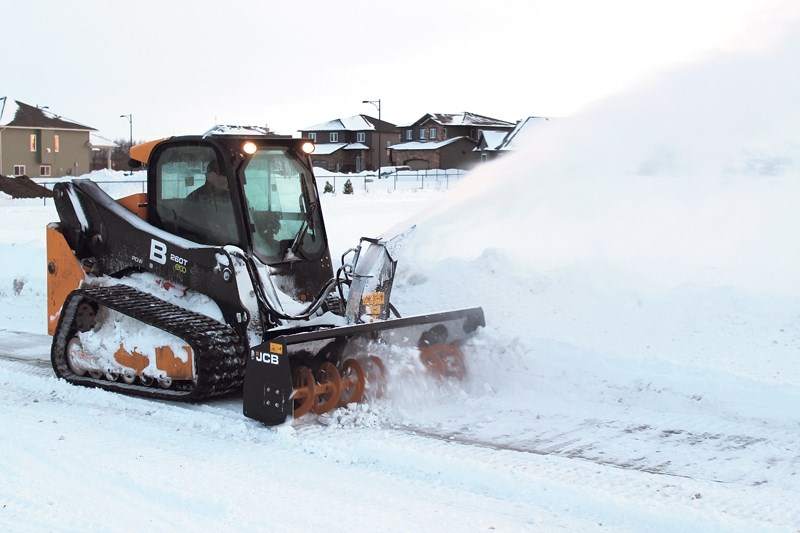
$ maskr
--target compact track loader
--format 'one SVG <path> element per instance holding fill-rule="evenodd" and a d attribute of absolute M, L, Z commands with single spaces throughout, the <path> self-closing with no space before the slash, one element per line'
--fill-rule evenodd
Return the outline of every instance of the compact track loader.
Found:
<path fill-rule="evenodd" d="M 195 401 L 243 388 L 243 414 L 273 426 L 312 411 L 319 414 L 382 391 L 387 379 L 382 353 L 393 348 L 415 351 L 423 365 L 441 375 L 463 375 L 466 369 L 459 345 L 485 321 L 480 307 L 400 318 L 389 301 L 396 262 L 391 256 L 402 235 L 365 239 L 342 256 L 341 266 L 334 272 L 316 185 L 309 157 L 314 145 L 310 141 L 269 135 L 251 128 L 218 127 L 204 135 L 172 137 L 132 147 L 130 161 L 147 165 L 147 191 L 115 201 L 91 180 L 77 179 L 55 185 L 54 198 L 60 221 L 47 225 L 47 250 L 49 331 L 53 338 L 51 357 L 55 374 L 71 383 L 153 398 Z"/>

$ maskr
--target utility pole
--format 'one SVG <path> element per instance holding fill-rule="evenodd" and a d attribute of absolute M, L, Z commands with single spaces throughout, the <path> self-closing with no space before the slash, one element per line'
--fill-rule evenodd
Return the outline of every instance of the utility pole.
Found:
<path fill-rule="evenodd" d="M 378 114 L 378 119 L 379 123 L 376 127 L 377 133 L 377 165 L 376 174 L 379 179 L 380 177 L 380 170 L 382 158 L 382 152 L 383 148 L 381 144 L 381 100 L 380 99 L 373 101 L 365 100 L 361 103 L 371 104 L 377 108 Z"/>

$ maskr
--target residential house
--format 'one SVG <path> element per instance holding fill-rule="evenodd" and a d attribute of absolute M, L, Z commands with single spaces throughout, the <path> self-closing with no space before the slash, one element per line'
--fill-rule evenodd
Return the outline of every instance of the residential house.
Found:
<path fill-rule="evenodd" d="M 509 132 L 482 130 L 478 145 L 475 150 L 479 153 L 481 162 L 491 161 L 501 155 L 517 149 L 517 141 L 534 128 L 546 123 L 551 119 L 544 117 L 538 117 L 532 116 L 517 122 L 515 128 Z"/>
<path fill-rule="evenodd" d="M 399 141 L 399 133 L 395 125 L 366 115 L 356 115 L 351 117 L 336 119 L 299 130 L 302 136 L 315 142 L 316 148 L 311 157 L 314 166 L 335 172 L 360 172 L 364 170 L 373 170 L 390 163 L 388 149 L 377 150 L 377 146 L 388 146 Z"/>
<path fill-rule="evenodd" d="M 394 165 L 407 165 L 416 170 L 457 168 L 468 170 L 480 161 L 480 153 L 475 151 L 480 141 L 483 132 L 497 132 L 504 135 L 514 129 L 513 123 L 468 112 L 456 114 L 427 114 L 410 125 L 400 127 L 403 142 L 389 147 Z"/>
<path fill-rule="evenodd" d="M 91 171 L 92 153 L 90 135 L 97 129 L 69 120 L 46 109 L 16 101 L 12 103 L 4 98 L 0 102 L 2 109 L 0 116 L 0 174 L 8 176 L 55 177 L 69 175 L 78 176 Z M 4 121 L 3 117 L 12 117 L 10 121 Z"/>

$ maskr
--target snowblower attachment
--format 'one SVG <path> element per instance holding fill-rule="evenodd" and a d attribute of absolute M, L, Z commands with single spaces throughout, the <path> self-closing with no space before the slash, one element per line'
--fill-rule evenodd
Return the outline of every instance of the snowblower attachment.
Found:
<path fill-rule="evenodd" d="M 384 365 L 381 358 L 387 350 L 418 349 L 421 362 L 437 374 L 462 376 L 464 371 L 463 356 L 459 348 L 461 343 L 480 326 L 485 326 L 481 307 L 460 310 L 415 316 L 280 336 L 251 349 L 244 384 L 244 414 L 269 425 L 282 424 L 291 416 L 297 418 L 309 412 L 322 414 L 336 407 L 361 400 L 366 387 L 373 396 L 379 396 L 386 380 Z M 337 361 L 342 369 L 337 371 Z"/>
<path fill-rule="evenodd" d="M 244 385 L 244 414 L 269 425 L 282 424 L 290 417 L 298 418 L 309 412 L 322 414 L 336 407 L 360 401 L 365 393 L 374 397 L 381 396 L 387 379 L 383 358 L 401 351 L 412 357 L 418 357 L 423 367 L 437 375 L 463 377 L 466 370 L 460 344 L 480 326 L 485 326 L 482 308 L 473 308 L 401 318 L 389 302 L 397 262 L 394 256 L 414 227 L 389 231 L 377 239 L 361 238 L 361 245 L 343 254 L 340 272 L 344 272 L 348 289 L 344 316 L 349 325 L 295 329 L 285 334 L 274 330 L 275 337 L 250 350 Z M 391 310 L 398 318 L 388 319 Z"/>

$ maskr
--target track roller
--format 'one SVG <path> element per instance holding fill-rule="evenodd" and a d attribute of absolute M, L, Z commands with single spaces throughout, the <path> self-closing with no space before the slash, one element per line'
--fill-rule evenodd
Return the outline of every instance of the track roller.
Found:
<path fill-rule="evenodd" d="M 71 372 L 78 376 L 82 376 L 85 375 L 90 364 L 89 359 L 83 349 L 79 338 L 76 336 L 69 340 L 66 351 L 66 358 L 68 366 Z"/>

